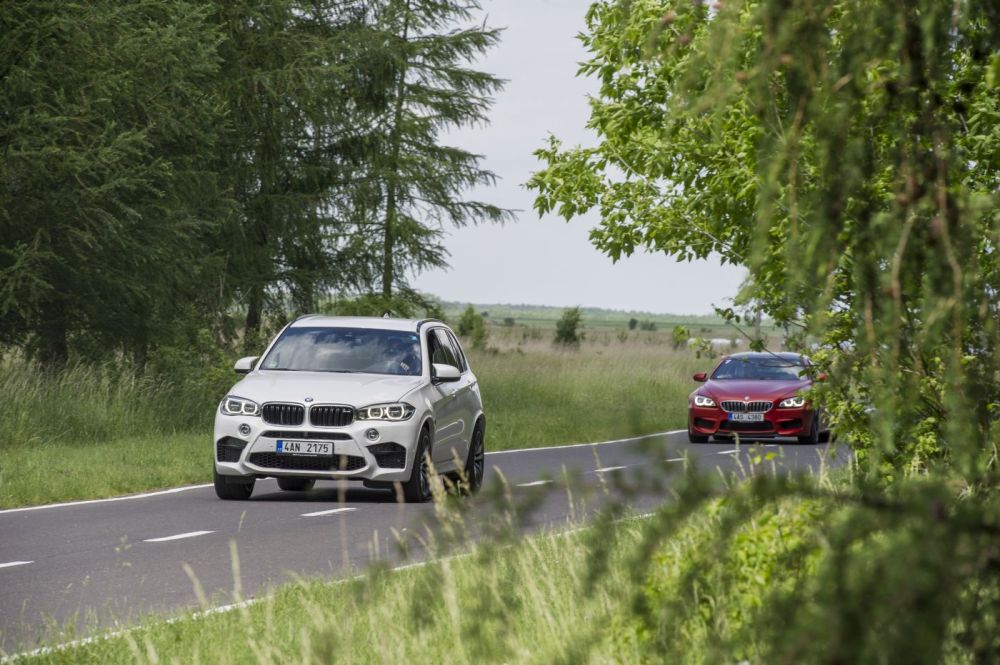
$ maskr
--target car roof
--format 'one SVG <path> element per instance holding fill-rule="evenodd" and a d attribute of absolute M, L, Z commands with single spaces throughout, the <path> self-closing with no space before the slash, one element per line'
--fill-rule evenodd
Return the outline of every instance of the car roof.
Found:
<path fill-rule="evenodd" d="M 434 319 L 408 319 L 385 317 L 325 316 L 312 314 L 300 317 L 291 323 L 289 327 L 332 327 L 377 329 L 382 330 L 417 331 L 423 323 L 433 322 L 440 325 L 444 325 L 443 323 Z"/>
<path fill-rule="evenodd" d="M 808 359 L 801 354 L 792 352 L 739 352 L 741 353 L 730 354 L 725 357 L 735 359 L 768 359 L 779 358 L 791 362 L 804 362 Z"/>

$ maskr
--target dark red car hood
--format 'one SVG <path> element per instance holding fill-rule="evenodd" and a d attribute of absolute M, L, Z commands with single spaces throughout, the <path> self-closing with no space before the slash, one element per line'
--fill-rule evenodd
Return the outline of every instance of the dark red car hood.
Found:
<path fill-rule="evenodd" d="M 808 380 L 755 380 L 733 379 L 731 380 L 710 380 L 696 391 L 700 394 L 710 396 L 717 400 L 774 400 L 787 397 L 801 390 L 807 389 L 812 383 Z"/>

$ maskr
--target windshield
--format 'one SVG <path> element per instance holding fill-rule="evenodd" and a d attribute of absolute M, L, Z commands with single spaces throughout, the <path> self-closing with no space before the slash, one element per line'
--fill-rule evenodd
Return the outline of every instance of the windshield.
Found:
<path fill-rule="evenodd" d="M 353 328 L 309 327 L 292 327 L 283 333 L 261 365 L 263 370 L 312 371 L 350 373 L 364 373 L 419 376 L 422 368 L 419 335 L 414 332 Z"/>
<path fill-rule="evenodd" d="M 725 359 L 710 377 L 714 380 L 740 379 L 747 380 L 798 380 L 804 369 L 804 362 L 774 356 L 770 357 L 738 357 Z"/>

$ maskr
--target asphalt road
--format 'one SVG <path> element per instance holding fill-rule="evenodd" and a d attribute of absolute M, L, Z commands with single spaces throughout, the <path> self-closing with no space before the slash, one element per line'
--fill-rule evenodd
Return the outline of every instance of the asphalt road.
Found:
<path fill-rule="evenodd" d="M 434 505 L 400 505 L 389 491 L 363 489 L 360 483 L 320 483 L 308 493 L 281 492 L 273 480 L 259 481 L 249 502 L 220 502 L 209 484 L 132 497 L 0 511 L 0 655 L 29 650 L 53 640 L 54 629 L 69 627 L 80 635 L 127 624 L 152 613 L 169 613 L 200 606 L 192 574 L 214 606 L 232 602 L 234 585 L 232 547 L 238 552 L 239 578 L 244 598 L 262 594 L 274 585 L 309 576 L 341 577 L 359 572 L 375 557 L 399 558 L 395 533 L 421 532 L 434 521 Z M 535 506 L 520 528 L 559 527 L 574 523 L 602 504 L 625 495 L 620 488 L 634 478 L 657 476 L 669 484 L 671 468 L 681 468 L 685 456 L 702 470 L 747 468 L 762 451 L 746 444 L 736 451 L 733 444 L 688 444 L 685 432 L 676 432 L 624 441 L 490 453 L 487 458 L 487 487 L 502 475 L 516 504 L 530 499 Z M 774 458 L 760 467 L 769 471 L 806 471 L 844 463 L 846 452 L 827 445 L 811 446 L 763 440 L 763 452 Z M 497 506 L 480 494 L 467 518 L 480 530 L 496 518 Z M 647 488 L 626 498 L 631 510 L 646 511 L 664 500 L 664 488 Z M 420 558 L 424 553 L 411 551 L 410 556 Z"/>

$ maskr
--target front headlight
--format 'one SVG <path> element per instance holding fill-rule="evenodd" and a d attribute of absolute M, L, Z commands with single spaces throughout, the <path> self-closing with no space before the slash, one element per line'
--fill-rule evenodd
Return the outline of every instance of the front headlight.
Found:
<path fill-rule="evenodd" d="M 715 407 L 716 405 L 715 401 L 711 398 L 706 396 L 700 395 L 694 395 L 694 402 L 695 406 L 702 407 Z"/>
<path fill-rule="evenodd" d="M 235 416 L 260 416 L 260 407 L 257 403 L 247 399 L 230 395 L 223 400 L 220 406 L 220 410 L 224 415 Z"/>
<path fill-rule="evenodd" d="M 801 408 L 805 405 L 806 399 L 800 396 L 792 396 L 794 397 L 787 398 L 781 401 L 778 406 L 780 408 Z"/>
<path fill-rule="evenodd" d="M 415 407 L 406 403 L 389 403 L 387 404 L 378 404 L 365 407 L 358 409 L 356 419 L 361 420 L 403 421 L 411 418 L 415 411 Z"/>

